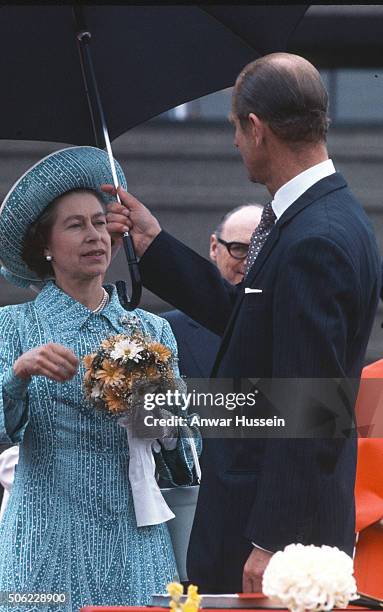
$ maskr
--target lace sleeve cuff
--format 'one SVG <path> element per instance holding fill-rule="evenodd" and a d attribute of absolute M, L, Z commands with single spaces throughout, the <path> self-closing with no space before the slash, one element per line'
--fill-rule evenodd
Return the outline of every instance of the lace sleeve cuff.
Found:
<path fill-rule="evenodd" d="M 9 367 L 7 371 L 5 372 L 3 380 L 3 389 L 8 397 L 14 400 L 21 400 L 25 399 L 30 381 L 30 378 L 26 379 L 22 379 L 17 376 L 16 375 L 13 370 L 13 367 Z"/>

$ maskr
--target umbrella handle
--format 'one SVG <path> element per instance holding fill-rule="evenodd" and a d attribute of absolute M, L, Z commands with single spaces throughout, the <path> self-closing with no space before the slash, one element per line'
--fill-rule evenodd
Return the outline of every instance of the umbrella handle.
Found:
<path fill-rule="evenodd" d="M 124 308 L 130 311 L 136 308 L 141 299 L 142 287 L 138 263 L 132 239 L 129 233 L 127 231 L 123 236 L 123 244 L 129 268 L 132 286 L 132 292 L 130 300 L 127 296 L 125 281 L 116 281 L 116 287 L 119 299 Z"/>
<path fill-rule="evenodd" d="M 97 128 L 97 122 L 100 129 L 105 145 L 110 164 L 114 186 L 118 188 L 118 179 L 116 170 L 105 116 L 99 91 L 90 48 L 91 32 L 87 29 L 82 6 L 73 6 L 73 12 L 77 29 L 76 33 L 80 55 L 80 61 L 85 91 L 87 97 L 96 144 L 99 146 L 99 131 Z M 132 286 L 132 294 L 130 300 L 127 295 L 124 282 L 124 289 L 120 288 L 119 299 L 126 310 L 132 310 L 136 308 L 141 298 L 142 288 L 138 264 L 132 240 L 129 233 L 125 232 L 123 239 L 124 248 L 128 263 Z M 120 201 L 118 194 L 116 199 Z"/>

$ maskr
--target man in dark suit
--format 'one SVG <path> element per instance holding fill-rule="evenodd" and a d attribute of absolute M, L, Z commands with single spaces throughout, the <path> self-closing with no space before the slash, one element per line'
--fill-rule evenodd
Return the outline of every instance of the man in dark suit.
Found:
<path fill-rule="evenodd" d="M 216 265 L 223 278 L 233 285 L 241 282 L 244 276 L 250 239 L 253 232 L 260 222 L 262 206 L 258 204 L 249 204 L 237 207 L 225 214 L 214 232 L 210 235 L 210 258 Z M 182 375 L 191 378 L 209 378 L 220 344 L 220 337 L 179 310 L 173 310 L 160 314 L 169 321 L 178 344 L 178 350 L 179 368 Z"/>
<path fill-rule="evenodd" d="M 238 147 L 251 181 L 265 184 L 272 197 L 253 236 L 248 257 L 248 270 L 243 282 L 233 288 L 223 281 L 215 267 L 166 233 L 148 210 L 135 197 L 118 190 L 126 211 L 118 203 L 111 205 L 109 219 L 111 233 L 130 228 L 140 258 L 141 275 L 147 287 L 223 338 L 212 374 L 218 377 L 292 379 L 359 378 L 380 292 L 380 257 L 369 220 L 327 155 L 328 97 L 318 72 L 308 61 L 296 55 L 277 53 L 260 58 L 244 68 L 235 84 L 231 119 L 235 129 L 234 143 Z M 272 554 L 291 543 L 339 546 L 351 556 L 354 543 L 354 486 L 356 459 L 356 440 L 352 438 L 322 439 L 272 439 L 206 440 L 202 467 L 203 477 L 189 551 L 188 577 L 205 591 L 226 592 L 241 590 L 259 591 L 263 573 Z"/>

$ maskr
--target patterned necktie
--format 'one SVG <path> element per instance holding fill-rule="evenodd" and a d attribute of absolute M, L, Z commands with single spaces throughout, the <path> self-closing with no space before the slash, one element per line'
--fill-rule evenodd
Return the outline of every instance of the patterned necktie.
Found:
<path fill-rule="evenodd" d="M 260 222 L 251 237 L 245 273 L 245 277 L 246 277 L 265 242 L 272 228 L 273 228 L 276 217 L 271 205 L 271 201 L 264 206 Z"/>

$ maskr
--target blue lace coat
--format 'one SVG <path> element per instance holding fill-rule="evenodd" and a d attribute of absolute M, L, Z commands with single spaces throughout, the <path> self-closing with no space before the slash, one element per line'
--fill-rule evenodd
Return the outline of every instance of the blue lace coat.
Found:
<path fill-rule="evenodd" d="M 96 411 L 84 398 L 82 390 L 83 365 L 71 381 L 59 384 L 44 377 L 33 377 L 28 387 L 13 375 L 12 365 L 20 354 L 48 342 L 59 343 L 71 349 L 79 358 L 93 351 L 105 337 L 126 331 L 123 324 L 132 314 L 125 311 L 120 304 L 114 286 L 109 303 L 100 314 L 95 314 L 49 282 L 33 302 L 0 308 L 0 442 L 20 444 L 20 459 L 10 500 L 0 526 L 0 591 L 39 593 L 70 593 L 70 605 L 52 607 L 52 611 L 77 610 L 86 604 L 127 605 L 148 604 L 152 593 L 163 592 L 167 583 L 177 575 L 167 524 L 137 528 L 128 476 L 129 452 L 126 433 L 114 420 Z M 161 476 L 171 480 L 175 473 L 179 485 L 193 482 L 193 463 L 189 439 L 181 436 L 174 451 L 160 451 Z M 135 314 L 146 332 L 176 352 L 176 344 L 168 322 L 141 310 L 136 310 Z M 41 607 L 30 605 L 19 610 L 41 611 Z M 201 442 L 196 435 L 197 447 Z"/>

